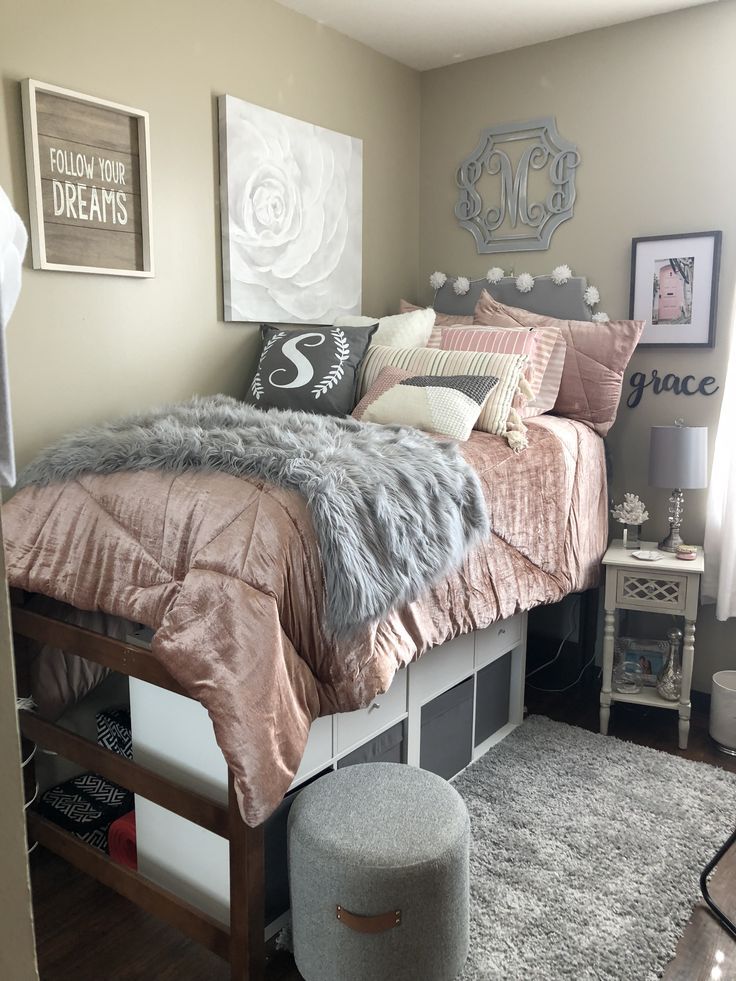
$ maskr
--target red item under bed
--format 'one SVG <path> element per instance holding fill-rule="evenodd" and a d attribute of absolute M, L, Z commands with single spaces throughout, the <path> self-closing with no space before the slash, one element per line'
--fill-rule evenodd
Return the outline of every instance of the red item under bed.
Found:
<path fill-rule="evenodd" d="M 112 859 L 122 865 L 137 871 L 136 823 L 135 818 L 135 811 L 131 811 L 112 822 L 108 830 L 109 853 Z"/>

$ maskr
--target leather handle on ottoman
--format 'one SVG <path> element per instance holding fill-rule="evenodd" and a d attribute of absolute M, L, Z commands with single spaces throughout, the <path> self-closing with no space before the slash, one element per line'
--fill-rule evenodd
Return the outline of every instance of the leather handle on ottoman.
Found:
<path fill-rule="evenodd" d="M 392 910 L 385 913 L 369 916 L 354 914 L 337 905 L 336 910 L 336 918 L 355 931 L 366 934 L 376 934 L 384 932 L 401 924 L 401 910 Z"/>

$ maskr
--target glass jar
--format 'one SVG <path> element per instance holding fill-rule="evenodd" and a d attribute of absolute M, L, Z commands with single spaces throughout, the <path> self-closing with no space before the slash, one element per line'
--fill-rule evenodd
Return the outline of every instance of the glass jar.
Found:
<path fill-rule="evenodd" d="M 622 661 L 615 667 L 613 680 L 614 688 L 616 692 L 624 694 L 635 694 L 641 691 L 643 682 L 643 673 L 641 665 L 635 661 Z"/>
<path fill-rule="evenodd" d="M 630 524 L 626 524 L 624 528 L 624 532 L 623 536 L 625 549 L 636 550 L 640 548 L 641 540 L 641 525 Z"/>

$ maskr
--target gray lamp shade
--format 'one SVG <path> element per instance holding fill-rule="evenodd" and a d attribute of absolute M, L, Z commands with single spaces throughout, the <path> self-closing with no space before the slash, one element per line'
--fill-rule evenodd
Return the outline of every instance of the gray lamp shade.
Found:
<path fill-rule="evenodd" d="M 707 437 L 708 431 L 706 427 L 664 426 L 651 427 L 649 467 L 649 486 L 671 489 L 695 489 L 707 487 L 708 444 Z"/>

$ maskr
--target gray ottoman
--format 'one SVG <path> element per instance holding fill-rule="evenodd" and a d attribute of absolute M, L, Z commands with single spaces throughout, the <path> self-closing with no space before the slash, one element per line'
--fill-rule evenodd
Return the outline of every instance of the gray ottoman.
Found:
<path fill-rule="evenodd" d="M 291 904 L 295 961 L 305 981 L 451 981 L 461 971 L 467 955 L 469 939 L 469 820 L 465 804 L 453 787 L 437 775 L 403 764 L 376 763 L 345 767 L 327 775 L 301 791 L 290 812 L 288 832 Z"/>

